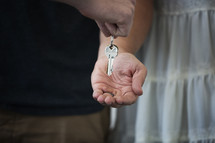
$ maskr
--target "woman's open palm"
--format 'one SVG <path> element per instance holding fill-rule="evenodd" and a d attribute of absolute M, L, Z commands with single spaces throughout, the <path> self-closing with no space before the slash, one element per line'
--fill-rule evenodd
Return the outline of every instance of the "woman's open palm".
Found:
<path fill-rule="evenodd" d="M 142 95 L 142 86 L 144 82 L 147 72 L 145 66 L 133 55 L 129 53 L 120 53 L 114 60 L 113 67 L 113 71 L 111 75 L 109 77 L 107 74 L 107 65 L 108 61 L 107 57 L 103 57 L 97 60 L 91 78 L 92 86 L 94 91 L 93 94 L 94 99 L 95 99 L 100 103 L 104 105 L 106 105 L 114 107 L 119 107 L 123 105 L 129 105 L 134 103 L 137 99 L 139 95 Z"/>

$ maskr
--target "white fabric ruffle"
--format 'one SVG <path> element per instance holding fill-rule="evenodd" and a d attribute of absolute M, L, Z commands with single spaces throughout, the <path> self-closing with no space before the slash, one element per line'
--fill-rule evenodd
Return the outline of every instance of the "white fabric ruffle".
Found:
<path fill-rule="evenodd" d="M 135 143 L 215 143 L 215 7 L 210 7 L 202 9 L 199 7 L 195 9 L 189 9 L 185 12 L 176 13 L 165 11 L 165 13 L 155 13 L 155 15 L 152 30 L 148 38 L 143 47 L 142 60 L 148 70 L 148 75 L 143 87 L 144 94 L 138 99 L 136 126 Z M 207 0 L 215 5 L 215 1 Z M 198 0 L 192 0 L 197 3 Z"/>

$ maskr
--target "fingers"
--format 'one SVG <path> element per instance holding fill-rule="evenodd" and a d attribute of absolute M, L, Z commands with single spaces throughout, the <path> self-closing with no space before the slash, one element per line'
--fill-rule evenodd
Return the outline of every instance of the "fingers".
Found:
<path fill-rule="evenodd" d="M 93 97 L 96 101 L 100 95 L 103 95 L 103 91 L 101 90 L 94 90 L 93 95 Z"/>
<path fill-rule="evenodd" d="M 119 108 L 119 107 L 127 105 L 131 105 L 131 104 L 135 103 L 138 97 L 138 95 L 133 94 L 135 93 L 129 92 L 131 93 L 126 93 L 125 95 L 121 95 L 119 94 L 113 95 L 113 94 L 108 92 L 104 93 L 100 90 L 95 90 L 93 94 L 93 98 L 99 102 L 101 104 L 105 106 L 110 106 L 115 108 Z"/>
<path fill-rule="evenodd" d="M 97 98 L 97 101 L 102 104 L 108 105 L 112 105 L 115 101 L 115 100 L 112 96 L 112 95 L 108 93 L 105 93 L 103 94 Z"/>
<path fill-rule="evenodd" d="M 93 98 L 99 102 L 100 104 L 104 105 L 111 106 L 115 104 L 115 100 L 114 96 L 115 96 L 113 92 L 103 92 L 103 90 L 102 90 L 96 89 L 98 90 L 94 90 L 93 94 Z"/>
<path fill-rule="evenodd" d="M 107 37 L 111 36 L 111 34 L 107 27 L 106 27 L 105 23 L 100 21 L 96 21 L 97 24 L 100 29 L 106 37 Z"/>
<path fill-rule="evenodd" d="M 100 90 L 99 92 L 99 90 L 95 90 L 93 94 L 93 98 L 99 102 L 101 104 L 105 106 L 109 106 L 117 108 L 121 105 L 117 105 L 116 103 L 116 99 L 115 99 L 113 94 L 111 93 L 104 93 Z"/>
<path fill-rule="evenodd" d="M 106 37 L 112 36 L 111 35 L 115 37 L 115 38 L 121 36 L 121 37 L 125 37 L 128 36 L 128 35 L 130 31 L 130 27 L 124 27 L 122 24 L 122 26 L 115 24 L 109 23 L 105 23 L 100 21 L 96 21 L 97 24 L 100 29 Z"/>
<path fill-rule="evenodd" d="M 105 25 L 107 29 L 110 33 L 112 35 L 116 38 L 118 36 L 123 36 L 117 33 L 120 33 L 116 31 L 118 31 L 118 28 L 116 24 L 106 23 L 105 24 Z"/>

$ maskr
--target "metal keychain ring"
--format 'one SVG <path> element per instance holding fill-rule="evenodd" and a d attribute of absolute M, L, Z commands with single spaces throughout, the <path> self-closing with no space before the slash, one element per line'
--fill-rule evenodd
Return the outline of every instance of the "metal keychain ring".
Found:
<path fill-rule="evenodd" d="M 114 96 L 115 96 L 113 93 L 107 92 L 109 94 L 113 97 Z"/>

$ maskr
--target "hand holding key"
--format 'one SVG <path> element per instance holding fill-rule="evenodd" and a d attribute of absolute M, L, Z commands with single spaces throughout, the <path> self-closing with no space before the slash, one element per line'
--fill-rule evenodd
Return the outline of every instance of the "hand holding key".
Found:
<path fill-rule="evenodd" d="M 134 14 L 136 2 L 136 0 L 86 0 L 54 0 L 52 1 L 57 1 L 65 3 L 71 5 L 77 9 L 85 16 L 95 20 L 97 24 L 100 29 L 105 35 L 107 37 L 113 35 L 116 37 L 121 36 L 125 37 L 129 34 L 133 21 Z"/>
<path fill-rule="evenodd" d="M 118 53 L 118 56 L 114 58 L 114 64 L 112 64 L 113 71 L 110 77 L 107 73 L 108 60 L 106 56 L 100 57 L 97 61 L 94 68 L 91 78 L 93 90 L 94 90 L 93 95 L 94 99 L 98 101 L 100 103 L 104 105 L 106 105 L 114 107 L 120 107 L 123 105 L 128 105 L 132 104 L 137 100 L 138 96 L 142 94 L 142 86 L 144 82 L 146 75 L 146 71 L 147 73 L 145 66 L 133 55 L 129 53 Z"/>

